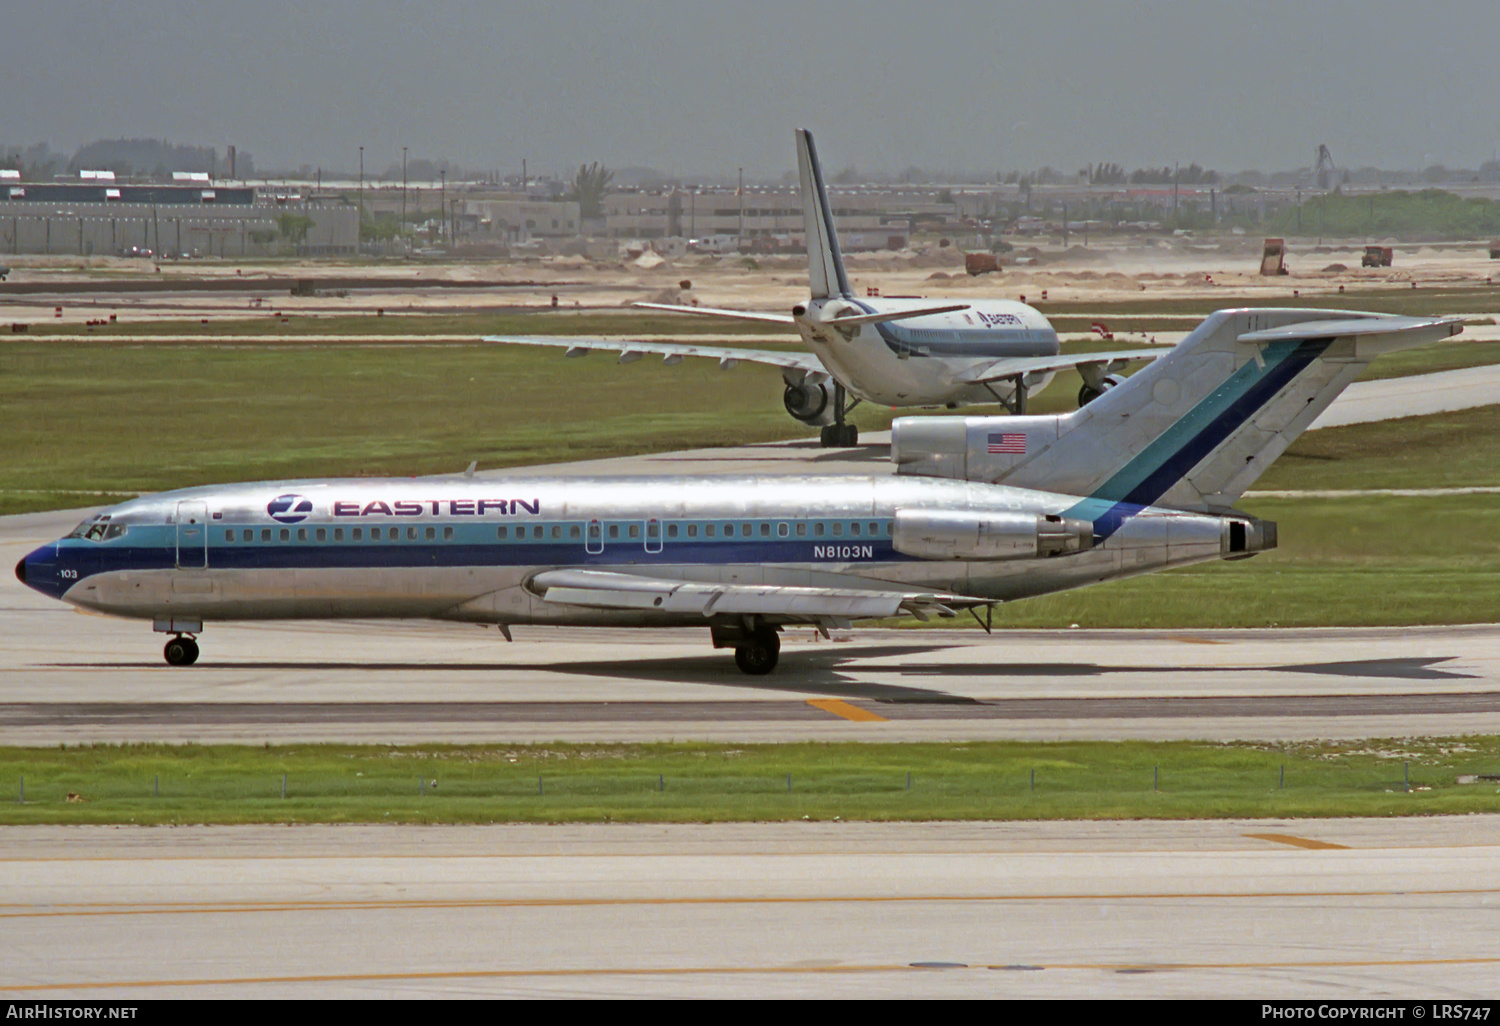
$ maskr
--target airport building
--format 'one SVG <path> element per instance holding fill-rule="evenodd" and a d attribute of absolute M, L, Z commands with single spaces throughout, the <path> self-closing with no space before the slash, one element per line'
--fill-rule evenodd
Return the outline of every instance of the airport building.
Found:
<path fill-rule="evenodd" d="M 10 177 L 0 182 L 0 254 L 207 256 L 232 258 L 286 254 L 315 255 L 353 254 L 356 250 L 359 230 L 358 208 L 338 202 L 321 202 L 303 196 L 298 190 L 217 185 L 205 179 L 184 184 L 116 184 L 107 178 L 70 183 L 24 183 Z"/>
<path fill-rule="evenodd" d="M 677 189 L 654 191 L 618 191 L 605 198 L 605 229 L 609 238 L 637 239 L 741 237 L 752 242 L 790 242 L 794 234 L 800 240 L 803 230 L 802 200 L 798 189 L 747 188 L 742 195 L 734 190 Z M 842 248 L 851 250 L 905 247 L 914 215 L 932 215 L 940 219 L 953 210 L 953 204 L 935 204 L 930 196 L 907 195 L 886 190 L 830 190 Z"/>

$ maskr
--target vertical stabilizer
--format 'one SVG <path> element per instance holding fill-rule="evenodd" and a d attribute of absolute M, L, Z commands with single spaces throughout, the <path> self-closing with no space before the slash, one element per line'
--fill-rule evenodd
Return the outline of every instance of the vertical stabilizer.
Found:
<path fill-rule="evenodd" d="M 960 478 L 1084 496 L 1086 507 L 1066 514 L 1093 520 L 1098 537 L 1107 537 L 1117 519 L 1147 504 L 1211 513 L 1227 509 L 1377 355 L 1443 339 L 1463 330 L 1455 318 L 1413 318 L 1326 310 L 1258 309 L 1218 311 L 1169 353 L 1080 410 L 1067 415 L 988 418 L 907 418 L 894 423 L 892 455 L 899 472 Z"/>
<path fill-rule="evenodd" d="M 841 257 L 826 188 L 811 133 L 805 129 L 796 131 L 799 170 L 804 209 L 804 222 L 808 253 L 811 298 L 822 299 L 849 296 L 851 291 Z"/>

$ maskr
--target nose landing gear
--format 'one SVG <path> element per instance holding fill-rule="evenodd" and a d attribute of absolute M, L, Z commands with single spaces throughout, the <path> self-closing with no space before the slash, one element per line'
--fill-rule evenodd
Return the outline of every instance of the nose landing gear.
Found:
<path fill-rule="evenodd" d="M 164 651 L 164 656 L 167 663 L 173 666 L 187 666 L 195 663 L 199 655 L 199 647 L 193 638 L 183 635 L 178 635 L 167 642 Z"/>

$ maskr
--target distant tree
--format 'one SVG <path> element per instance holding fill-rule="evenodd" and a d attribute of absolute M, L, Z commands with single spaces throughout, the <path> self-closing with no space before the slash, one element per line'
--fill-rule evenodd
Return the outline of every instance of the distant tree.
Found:
<path fill-rule="evenodd" d="M 603 216 L 603 204 L 613 177 L 613 172 L 603 168 L 596 161 L 590 165 L 581 165 L 567 198 L 580 203 L 580 216 L 584 218 L 598 218 Z"/>
<path fill-rule="evenodd" d="M 832 177 L 832 181 L 838 184 L 853 184 L 859 181 L 860 177 L 856 169 L 851 165 L 844 168 Z"/>
<path fill-rule="evenodd" d="M 941 188 L 936 195 L 936 202 L 940 204 L 950 204 L 954 203 L 954 198 L 951 190 L 947 188 Z"/>
<path fill-rule="evenodd" d="M 301 246 L 305 241 L 308 233 L 316 224 L 313 218 L 305 215 L 285 213 L 278 216 L 278 223 L 279 233 L 295 246 Z"/>

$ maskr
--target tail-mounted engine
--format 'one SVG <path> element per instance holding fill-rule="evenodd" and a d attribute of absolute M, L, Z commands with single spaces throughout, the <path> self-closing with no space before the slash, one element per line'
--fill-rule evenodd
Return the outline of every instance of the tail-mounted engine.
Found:
<path fill-rule="evenodd" d="M 1094 545 L 1093 523 L 1052 514 L 932 510 L 897 510 L 894 518 L 893 547 L 901 553 L 922 559 L 1003 560 L 1043 558 L 1088 550 Z"/>

